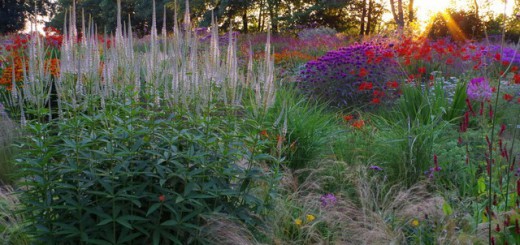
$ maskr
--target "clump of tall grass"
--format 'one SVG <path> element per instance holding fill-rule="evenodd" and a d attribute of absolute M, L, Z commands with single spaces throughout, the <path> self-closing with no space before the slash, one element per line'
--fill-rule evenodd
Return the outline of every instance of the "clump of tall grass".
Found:
<path fill-rule="evenodd" d="M 0 189 L 0 244 L 6 244 L 4 245 L 12 244 L 27 245 L 32 244 L 32 240 L 30 236 L 26 233 L 24 229 L 25 225 L 23 216 L 17 212 L 21 204 L 19 199 L 13 188 L 9 186 L 2 186 Z"/>
<path fill-rule="evenodd" d="M 11 175 L 14 168 L 12 161 L 13 149 L 11 145 L 17 136 L 17 128 L 15 123 L 9 118 L 4 110 L 2 103 L 0 103 L 0 184 L 7 184 L 11 183 Z"/>

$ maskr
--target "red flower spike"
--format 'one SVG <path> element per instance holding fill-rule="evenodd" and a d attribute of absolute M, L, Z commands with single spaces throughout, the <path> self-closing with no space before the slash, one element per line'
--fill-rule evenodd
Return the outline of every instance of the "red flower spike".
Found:
<path fill-rule="evenodd" d="M 160 202 L 164 202 L 166 199 L 164 195 L 160 195 L 158 199 L 159 199 Z"/>
<path fill-rule="evenodd" d="M 495 245 L 495 237 L 491 237 L 491 245 Z"/>
<path fill-rule="evenodd" d="M 489 148 L 491 148 L 491 143 L 489 138 L 487 134 L 485 137 L 488 147 Z"/>
<path fill-rule="evenodd" d="M 496 224 L 495 230 L 496 232 L 500 232 L 501 230 L 500 226 L 498 225 L 500 224 Z"/>
<path fill-rule="evenodd" d="M 517 182 L 517 195 L 520 196 L 520 179 L 518 179 Z"/>
<path fill-rule="evenodd" d="M 504 100 L 508 101 L 508 102 L 512 100 L 513 98 L 513 96 L 509 94 L 504 94 L 504 97 L 503 95 Z"/>
<path fill-rule="evenodd" d="M 380 104 L 381 101 L 380 98 L 373 98 L 371 101 L 372 104 Z"/>
<path fill-rule="evenodd" d="M 475 112 L 474 111 L 471 103 L 469 99 L 467 97 L 465 101 L 469 109 L 473 116 L 475 116 Z"/>
<path fill-rule="evenodd" d="M 419 67 L 418 69 L 418 73 L 422 74 L 426 73 L 426 68 L 424 67 Z"/>

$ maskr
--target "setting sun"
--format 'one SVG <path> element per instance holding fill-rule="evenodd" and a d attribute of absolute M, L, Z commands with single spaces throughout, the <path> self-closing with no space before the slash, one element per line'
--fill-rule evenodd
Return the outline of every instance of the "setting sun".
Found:
<path fill-rule="evenodd" d="M 450 3 L 452 1 L 448 0 L 419 0 L 416 2 L 417 14 L 417 19 L 420 21 L 427 21 L 433 16 L 438 13 L 443 11 L 450 7 L 452 7 Z"/>

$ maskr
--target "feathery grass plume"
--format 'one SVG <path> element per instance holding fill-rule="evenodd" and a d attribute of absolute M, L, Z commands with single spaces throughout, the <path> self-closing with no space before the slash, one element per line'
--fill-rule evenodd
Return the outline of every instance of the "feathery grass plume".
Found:
<path fill-rule="evenodd" d="M 204 218 L 206 221 L 206 225 L 202 227 L 201 232 L 201 236 L 205 238 L 210 244 L 235 245 L 235 244 L 246 245 L 254 245 L 259 244 L 255 239 L 253 235 L 250 230 L 248 230 L 247 226 L 239 221 L 235 220 L 228 216 L 223 214 L 215 214 Z"/>
<path fill-rule="evenodd" d="M 22 216 L 18 212 L 17 214 L 17 209 L 21 204 L 14 190 L 11 186 L 2 186 L 0 189 L 0 244 L 7 244 L 28 245 L 33 243 L 30 238 L 24 231 L 24 220 Z"/>
<path fill-rule="evenodd" d="M 10 176 L 14 169 L 13 163 L 11 158 L 13 154 L 13 149 L 11 145 L 18 135 L 16 124 L 9 118 L 4 110 L 2 103 L 0 103 L 0 184 L 7 184 L 11 182 Z"/>

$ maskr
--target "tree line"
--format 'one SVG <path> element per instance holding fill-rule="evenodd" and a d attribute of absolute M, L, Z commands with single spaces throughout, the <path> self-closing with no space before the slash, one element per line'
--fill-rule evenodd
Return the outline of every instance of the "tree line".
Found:
<path fill-rule="evenodd" d="M 212 16 L 216 17 L 221 30 L 227 30 L 230 26 L 244 33 L 255 32 L 264 32 L 269 28 L 273 32 L 289 32 L 308 27 L 321 26 L 329 27 L 341 32 L 345 32 L 349 34 L 369 35 L 380 31 L 384 28 L 397 29 L 406 28 L 417 19 L 416 14 L 417 7 L 414 0 L 188 0 L 191 17 L 200 27 L 209 26 Z M 81 18 L 90 19 L 97 25 L 98 32 L 114 33 L 116 27 L 117 5 L 117 0 L 0 0 L 0 34 L 18 31 L 22 29 L 26 20 L 37 15 L 49 15 L 52 19 L 48 25 L 61 29 L 70 10 L 74 4 L 77 11 L 77 23 L 81 23 Z M 141 36 L 150 32 L 152 16 L 152 0 L 121 0 L 122 16 L 125 21 L 130 21 L 137 34 Z M 164 21 L 162 17 L 164 13 L 167 27 L 172 25 L 175 11 L 181 19 L 187 5 L 183 0 L 155 0 L 157 21 L 157 28 L 161 31 Z M 480 23 L 483 13 L 479 13 L 479 3 L 489 4 L 490 0 L 479 1 L 473 0 L 468 2 L 471 6 L 471 10 L 459 11 L 450 10 L 462 18 L 464 22 L 472 25 L 476 22 Z M 383 24 L 382 17 L 385 12 L 392 13 L 392 21 Z M 434 23 L 444 24 L 440 19 Z M 471 21 L 466 21 L 467 16 Z"/>

